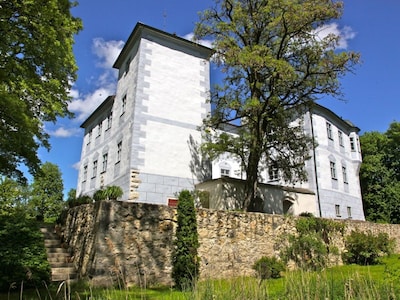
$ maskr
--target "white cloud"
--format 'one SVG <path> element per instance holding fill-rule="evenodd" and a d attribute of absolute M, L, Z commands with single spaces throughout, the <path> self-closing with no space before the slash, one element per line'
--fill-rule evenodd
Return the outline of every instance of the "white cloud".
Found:
<path fill-rule="evenodd" d="M 115 84 L 113 85 L 109 84 L 108 86 L 99 88 L 89 94 L 82 96 L 84 97 L 79 97 L 75 99 L 70 103 L 68 109 L 76 114 L 75 120 L 81 122 L 85 120 L 107 97 L 114 94 L 115 90 Z"/>
<path fill-rule="evenodd" d="M 107 69 L 112 68 L 113 65 L 124 45 L 124 41 L 117 41 L 113 40 L 109 41 L 106 41 L 102 38 L 96 38 L 93 40 L 92 51 L 99 59 L 97 66 Z"/>
<path fill-rule="evenodd" d="M 203 40 L 205 39 L 199 40 L 195 40 L 194 37 L 194 33 L 192 32 L 183 36 L 183 38 L 194 42 L 209 48 L 213 48 L 213 41 L 209 40 Z"/>
<path fill-rule="evenodd" d="M 54 137 L 65 138 L 78 135 L 79 133 L 79 129 L 77 128 L 66 128 L 62 126 L 55 130 L 48 130 L 47 132 L 50 136 Z"/>
<path fill-rule="evenodd" d="M 96 66 L 102 69 L 102 72 L 98 75 L 96 79 L 91 81 L 96 83 L 95 89 L 91 92 L 83 95 L 76 89 L 71 89 L 70 95 L 73 99 L 69 105 L 68 109 L 76 114 L 75 120 L 81 122 L 85 120 L 107 97 L 115 93 L 117 78 L 117 70 L 111 68 L 124 45 L 124 41 L 114 41 L 116 40 L 106 41 L 102 38 L 95 38 L 93 41 L 92 50 L 97 59 Z"/>
<path fill-rule="evenodd" d="M 325 25 L 324 25 L 316 29 L 315 32 L 320 39 L 325 39 L 328 35 L 333 34 L 336 36 L 339 36 L 339 40 L 336 49 L 347 49 L 348 47 L 348 41 L 352 39 L 356 36 L 356 33 L 353 31 L 351 27 L 347 26 L 346 26 L 341 29 L 337 23 L 333 23 Z"/>
<path fill-rule="evenodd" d="M 77 162 L 72 165 L 72 168 L 79 171 L 80 165 L 80 161 Z"/>

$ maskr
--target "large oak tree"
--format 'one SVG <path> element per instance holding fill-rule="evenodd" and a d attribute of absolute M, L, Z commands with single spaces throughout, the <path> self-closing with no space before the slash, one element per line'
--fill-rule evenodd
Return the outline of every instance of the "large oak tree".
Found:
<path fill-rule="evenodd" d="M 340 37 L 332 34 L 321 39 L 318 29 L 341 16 L 343 8 L 342 2 L 327 0 L 215 0 L 215 6 L 201 13 L 195 32 L 196 39 L 210 38 L 214 41 L 215 59 L 224 75 L 223 83 L 212 88 L 210 95 L 213 113 L 204 120 L 206 139 L 203 148 L 213 158 L 224 152 L 229 152 L 240 160 L 246 175 L 246 198 L 243 203 L 243 208 L 248 209 L 252 203 L 257 203 L 257 187 L 259 176 L 259 171 L 262 166 L 277 165 L 285 181 L 291 183 L 307 180 L 303 164 L 309 157 L 309 152 L 312 142 L 310 138 L 305 135 L 300 122 L 294 125 L 292 121 L 302 114 L 322 95 L 341 96 L 339 79 L 347 72 L 352 70 L 359 59 L 359 54 L 345 51 L 335 51 Z M 227 134 L 222 131 L 228 123 L 239 125 L 235 135 Z"/>
<path fill-rule="evenodd" d="M 44 122 L 55 122 L 58 117 L 69 116 L 68 105 L 70 98 L 68 94 L 72 83 L 75 79 L 77 69 L 72 49 L 75 35 L 81 28 L 81 21 L 71 15 L 70 10 L 74 4 L 67 0 L 0 0 L 0 34 L 1 38 L 0 47 L 0 174 L 21 179 L 24 175 L 18 168 L 20 164 L 25 164 L 31 173 L 35 174 L 40 168 L 40 161 L 37 155 L 38 148 L 42 146 L 49 149 L 48 136 L 44 130 Z"/>

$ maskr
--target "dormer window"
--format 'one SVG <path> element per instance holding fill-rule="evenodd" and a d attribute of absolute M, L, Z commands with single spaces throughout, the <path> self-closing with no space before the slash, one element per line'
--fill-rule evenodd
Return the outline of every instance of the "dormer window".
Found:
<path fill-rule="evenodd" d="M 279 179 L 279 171 L 278 167 L 276 163 L 274 163 L 269 166 L 268 171 L 269 180 L 271 181 L 275 181 Z"/>
<path fill-rule="evenodd" d="M 229 169 L 225 169 L 221 168 L 220 172 L 221 170 L 221 176 L 229 176 L 230 174 L 230 170 Z"/>

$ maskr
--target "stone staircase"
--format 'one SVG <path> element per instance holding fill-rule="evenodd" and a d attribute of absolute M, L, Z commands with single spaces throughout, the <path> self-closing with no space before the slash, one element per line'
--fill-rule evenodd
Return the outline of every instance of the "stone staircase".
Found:
<path fill-rule="evenodd" d="M 78 277 L 75 269 L 73 265 L 70 260 L 71 259 L 67 249 L 63 246 L 59 237 L 55 231 L 54 225 L 43 225 L 40 229 L 44 237 L 44 242 L 47 254 L 47 258 L 51 267 L 51 274 L 52 272 L 51 280 L 54 282 L 76 280 Z"/>

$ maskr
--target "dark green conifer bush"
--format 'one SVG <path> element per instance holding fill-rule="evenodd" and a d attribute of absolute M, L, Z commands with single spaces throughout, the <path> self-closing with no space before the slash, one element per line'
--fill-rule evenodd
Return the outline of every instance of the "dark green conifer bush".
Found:
<path fill-rule="evenodd" d="M 185 190 L 179 193 L 177 212 L 177 224 L 176 235 L 174 245 L 175 246 L 172 259 L 173 268 L 172 273 L 172 277 L 175 283 L 176 288 L 180 290 L 187 290 L 192 289 L 199 276 L 199 259 L 197 255 L 197 250 L 199 246 L 198 237 L 196 215 L 193 196 L 189 191 Z"/>

